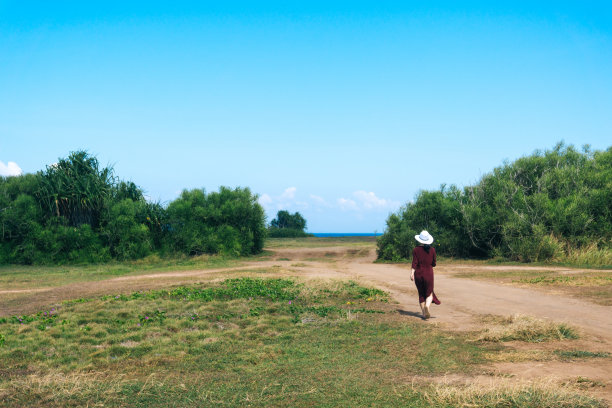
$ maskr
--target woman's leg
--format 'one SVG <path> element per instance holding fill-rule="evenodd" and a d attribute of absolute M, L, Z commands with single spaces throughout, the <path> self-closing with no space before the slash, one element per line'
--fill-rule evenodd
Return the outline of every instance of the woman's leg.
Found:
<path fill-rule="evenodd" d="M 426 304 L 425 306 L 428 310 L 431 305 L 433 298 L 433 291 L 431 295 L 430 295 L 426 298 L 426 302 L 425 302 Z"/>

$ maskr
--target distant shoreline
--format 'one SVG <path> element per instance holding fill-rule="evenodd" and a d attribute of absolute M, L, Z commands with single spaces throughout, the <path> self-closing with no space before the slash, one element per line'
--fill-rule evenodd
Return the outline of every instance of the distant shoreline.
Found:
<path fill-rule="evenodd" d="M 376 236 L 380 236 L 383 234 L 381 233 L 310 233 L 316 237 L 341 237 L 362 236 L 372 236 L 372 237 Z"/>

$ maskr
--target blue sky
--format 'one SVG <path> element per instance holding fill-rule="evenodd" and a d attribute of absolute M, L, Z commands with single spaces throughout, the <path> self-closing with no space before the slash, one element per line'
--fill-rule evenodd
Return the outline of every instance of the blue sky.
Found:
<path fill-rule="evenodd" d="M 130 2 L 0 1 L 0 175 L 38 171 L 74 150 L 87 149 L 103 163 L 113 165 L 118 176 L 138 183 L 153 200 L 170 201 L 184 188 L 203 188 L 212 192 L 222 185 L 249 187 L 260 196 L 270 220 L 279 208 L 303 213 L 312 232 L 382 232 L 388 214 L 413 198 L 420 189 L 435 189 L 441 184 L 469 185 L 502 163 L 561 142 L 603 150 L 612 144 L 612 6 L 602 2 L 460 2 L 305 2 Z"/>

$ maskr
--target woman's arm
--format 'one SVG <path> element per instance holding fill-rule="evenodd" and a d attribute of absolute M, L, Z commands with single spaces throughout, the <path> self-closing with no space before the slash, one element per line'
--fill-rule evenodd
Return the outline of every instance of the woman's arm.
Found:
<path fill-rule="evenodd" d="M 416 248 L 414 248 L 413 251 L 412 263 L 411 268 L 411 276 L 410 278 L 413 282 L 414 280 L 414 275 L 415 271 L 418 266 L 418 258 L 416 254 Z"/>

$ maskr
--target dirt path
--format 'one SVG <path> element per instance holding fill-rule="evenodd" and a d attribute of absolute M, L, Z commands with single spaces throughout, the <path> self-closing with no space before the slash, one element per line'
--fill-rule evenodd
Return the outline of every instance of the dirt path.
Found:
<path fill-rule="evenodd" d="M 374 264 L 374 248 L 328 247 L 324 248 L 302 248 L 274 249 L 274 255 L 268 260 L 248 263 L 240 267 L 170 272 L 118 277 L 101 281 L 73 284 L 62 287 L 44 289 L 4 291 L 0 287 L 0 315 L 34 312 L 67 299 L 155 288 L 224 278 L 228 272 L 273 275 L 301 276 L 306 279 L 352 279 L 388 290 L 398 303 L 398 312 L 410 319 L 420 319 L 420 311 L 417 301 L 417 292 L 409 277 L 410 265 Z M 583 350 L 612 353 L 612 307 L 596 305 L 586 301 L 524 288 L 453 277 L 453 273 L 459 270 L 483 268 L 488 271 L 496 266 L 451 264 L 436 267 L 436 292 L 442 301 L 442 305 L 433 307 L 433 318 L 426 324 L 435 324 L 450 330 L 466 331 L 478 328 L 478 316 L 483 314 L 510 315 L 518 313 L 565 323 L 578 328 L 582 335 L 576 346 Z M 612 360 L 608 358 L 565 363 L 557 361 L 520 363 L 502 363 L 494 365 L 493 369 L 502 375 L 525 380 L 544 378 L 570 379 L 584 376 L 601 384 L 594 392 L 612 404 Z M 559 268 L 536 267 L 537 270 Z"/>

